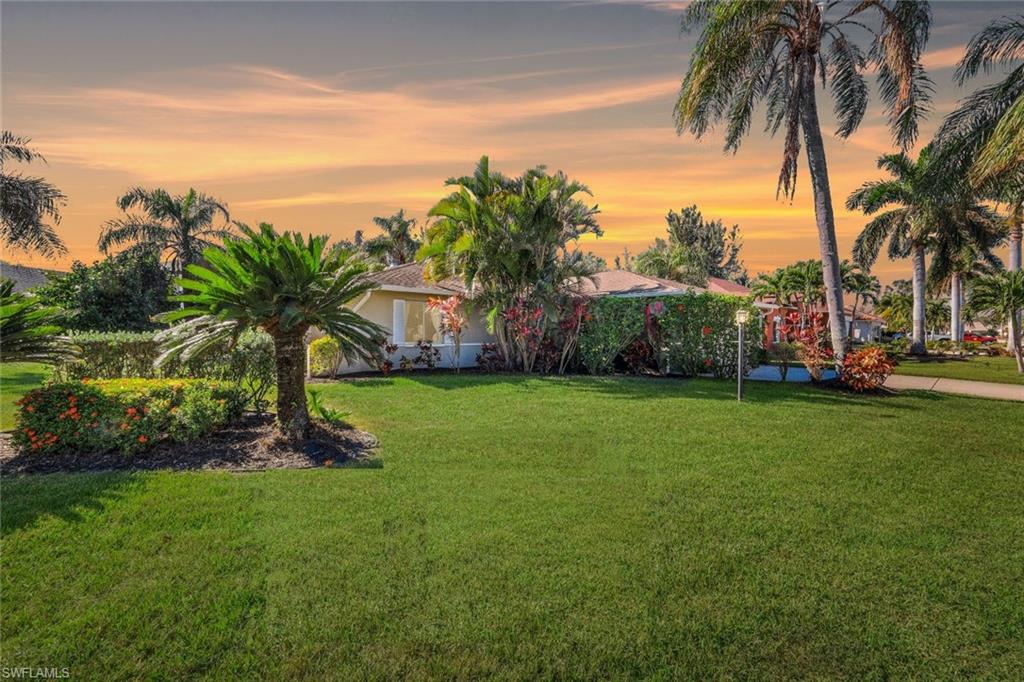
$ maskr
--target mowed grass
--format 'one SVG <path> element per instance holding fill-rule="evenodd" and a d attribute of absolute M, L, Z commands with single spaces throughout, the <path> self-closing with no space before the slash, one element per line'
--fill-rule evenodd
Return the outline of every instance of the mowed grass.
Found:
<path fill-rule="evenodd" d="M 896 374 L 1013 384 L 1024 384 L 1024 374 L 1018 373 L 1015 358 L 1009 357 L 972 356 L 967 358 L 931 357 L 920 359 L 907 358 L 901 360 L 895 370 Z"/>
<path fill-rule="evenodd" d="M 1024 425 L 1019 404 L 932 394 L 863 398 L 795 385 L 753 384 L 738 405 L 730 381 L 430 376 L 321 385 L 325 397 L 381 439 L 383 468 L 229 473 L 90 474 L 4 478 L 2 495 L 2 666 L 59 665 L 82 679 L 171 678 L 642 678 L 1018 678 L 1024 663 Z"/>
<path fill-rule="evenodd" d="M 0 430 L 9 430 L 14 427 L 17 408 L 15 402 L 31 389 L 40 386 L 50 374 L 50 369 L 45 365 L 34 363 L 0 363 Z"/>

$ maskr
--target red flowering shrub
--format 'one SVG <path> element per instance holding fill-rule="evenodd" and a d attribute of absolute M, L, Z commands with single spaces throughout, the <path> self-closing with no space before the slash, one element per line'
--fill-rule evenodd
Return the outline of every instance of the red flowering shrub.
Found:
<path fill-rule="evenodd" d="M 204 380 L 170 379 L 121 379 L 115 380 L 55 383 L 30 392 L 19 401 L 20 410 L 13 440 L 19 448 L 35 452 L 82 452 L 115 450 L 127 454 L 143 451 L 166 437 L 181 441 L 190 440 L 221 427 L 239 416 L 245 404 L 244 392 L 234 384 Z"/>
<path fill-rule="evenodd" d="M 878 390 L 882 386 L 895 367 L 895 362 L 882 348 L 875 346 L 869 346 L 845 355 L 841 376 L 844 383 L 858 392 Z"/>
<path fill-rule="evenodd" d="M 785 337 L 792 339 L 799 349 L 799 356 L 809 373 L 811 380 L 815 382 L 820 381 L 826 369 L 833 364 L 834 354 L 830 345 L 828 331 L 824 316 L 820 314 L 813 314 L 808 317 L 806 325 L 801 328 L 796 326 L 800 316 L 792 312 L 787 318 L 789 323 L 780 328 Z"/>

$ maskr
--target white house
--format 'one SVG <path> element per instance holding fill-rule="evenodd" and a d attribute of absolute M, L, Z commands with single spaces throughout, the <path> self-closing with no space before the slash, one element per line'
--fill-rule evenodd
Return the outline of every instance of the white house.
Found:
<path fill-rule="evenodd" d="M 471 298 L 460 280 L 451 278 L 438 282 L 428 282 L 424 276 L 424 264 L 415 263 L 392 267 L 368 276 L 379 286 L 353 303 L 353 310 L 389 331 L 388 341 L 399 347 L 390 358 L 397 368 L 402 357 L 414 358 L 419 354 L 418 341 L 427 340 L 441 352 L 439 367 L 450 368 L 455 366 L 454 347 L 439 331 L 440 313 L 427 309 L 427 300 L 432 297 L 448 297 L 456 294 Z M 582 295 L 594 297 L 606 296 L 629 297 L 673 295 L 691 292 L 701 294 L 705 289 L 665 279 L 647 276 L 623 270 L 606 270 L 581 280 L 578 288 Z M 493 336 L 487 329 L 485 311 L 476 309 L 469 303 L 469 320 L 462 337 L 458 367 L 475 367 L 482 344 L 496 342 Z M 715 293 L 727 293 L 735 295 L 749 295 L 749 290 L 739 285 L 721 280 L 713 280 L 707 289 Z M 372 371 L 373 367 L 362 361 L 341 364 L 337 372 L 342 374 Z"/>

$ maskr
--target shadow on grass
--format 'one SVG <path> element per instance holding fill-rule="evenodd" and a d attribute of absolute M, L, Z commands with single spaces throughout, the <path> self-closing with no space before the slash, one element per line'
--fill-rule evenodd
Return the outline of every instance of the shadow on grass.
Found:
<path fill-rule="evenodd" d="M 124 495 L 126 489 L 139 483 L 137 474 L 127 473 L 37 474 L 13 476 L 6 474 L 1 484 L 3 501 L 3 509 L 0 518 L 0 536 L 4 537 L 18 530 L 32 525 L 40 518 L 53 516 L 70 523 L 77 523 L 83 520 L 86 512 L 99 512 Z"/>

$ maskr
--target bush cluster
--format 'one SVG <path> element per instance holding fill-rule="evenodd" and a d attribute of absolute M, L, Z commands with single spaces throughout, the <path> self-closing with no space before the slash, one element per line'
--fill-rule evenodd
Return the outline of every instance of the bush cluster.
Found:
<path fill-rule="evenodd" d="M 867 346 L 849 353 L 844 357 L 841 377 L 843 382 L 858 392 L 878 390 L 884 385 L 885 381 L 892 372 L 896 363 L 882 347 L 876 346 Z"/>
<path fill-rule="evenodd" d="M 18 425 L 12 437 L 19 448 L 41 453 L 117 451 L 128 455 L 143 451 L 168 438 L 181 443 L 192 440 L 222 427 L 238 417 L 244 408 L 246 396 L 241 388 L 230 383 L 199 379 L 119 379 L 111 380 L 58 382 L 32 391 L 19 400 Z"/>
<path fill-rule="evenodd" d="M 325 336 L 314 339 L 308 346 L 310 373 L 315 376 L 336 375 L 338 367 L 341 361 L 341 350 L 339 342 L 330 336 Z"/>
<path fill-rule="evenodd" d="M 606 297 L 590 301 L 579 335 L 579 357 L 584 367 L 592 374 L 607 373 L 613 369 L 618 359 L 633 368 L 640 361 L 647 363 L 649 358 L 637 358 L 638 349 L 646 342 L 651 361 L 658 371 L 691 376 L 708 372 L 718 377 L 735 377 L 737 373 L 737 328 L 734 321 L 736 310 L 743 308 L 752 312 L 745 327 L 744 344 L 745 364 L 747 368 L 756 366 L 761 346 L 761 326 L 760 317 L 747 298 L 705 293 L 694 293 L 660 298 L 628 298 Z"/>
<path fill-rule="evenodd" d="M 77 381 L 85 379 L 169 378 L 203 378 L 236 383 L 244 390 L 247 401 L 261 412 L 267 406 L 266 395 L 276 382 L 273 340 L 263 332 L 245 331 L 231 348 L 215 348 L 186 362 L 172 362 L 159 369 L 153 365 L 161 353 L 153 332 L 84 332 L 71 334 L 71 339 L 82 351 L 78 358 L 65 360 L 55 366 L 55 376 L 61 381 Z"/>

